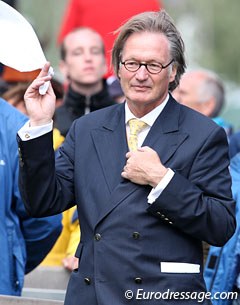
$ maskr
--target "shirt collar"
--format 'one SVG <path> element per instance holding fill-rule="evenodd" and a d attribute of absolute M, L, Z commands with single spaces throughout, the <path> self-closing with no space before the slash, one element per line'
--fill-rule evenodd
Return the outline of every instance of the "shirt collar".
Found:
<path fill-rule="evenodd" d="M 142 117 L 140 119 L 151 127 L 164 108 L 167 103 L 169 99 L 169 94 L 167 94 L 167 95 L 163 102 L 151 111 Z M 130 110 L 128 106 L 127 102 L 125 102 L 125 123 L 127 124 L 130 119 L 136 118 L 135 116 Z"/>

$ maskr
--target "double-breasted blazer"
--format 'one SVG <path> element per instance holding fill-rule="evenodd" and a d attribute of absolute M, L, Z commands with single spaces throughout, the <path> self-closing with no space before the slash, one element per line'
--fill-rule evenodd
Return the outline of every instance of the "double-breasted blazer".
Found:
<path fill-rule="evenodd" d="M 202 256 L 202 240 L 221 247 L 231 237 L 235 230 L 234 203 L 231 192 L 231 180 L 228 169 L 228 147 L 225 132 L 210 119 L 178 103 L 170 96 L 169 101 L 151 128 L 143 144 L 152 148 L 157 152 L 163 164 L 174 171 L 174 177 L 153 204 L 147 203 L 147 197 L 151 190 L 150 186 L 135 184 L 121 177 L 121 173 L 126 161 L 127 146 L 124 104 L 116 105 L 88 114 L 74 122 L 55 160 L 51 132 L 28 142 L 19 140 L 20 156 L 20 188 L 28 212 L 35 218 L 59 213 L 76 204 L 78 209 L 81 229 L 81 240 L 76 254 L 79 259 L 79 268 L 72 272 L 66 295 L 65 305 L 74 305 L 84 304 L 93 305 L 152 304 L 198 304 L 197 299 L 159 299 L 160 293 L 173 292 L 181 293 L 204 292 L 205 286 L 202 273 L 203 269 Z M 125 295 L 126 290 L 132 290 L 132 298 Z M 208 299 L 202 304 L 211 304 Z"/>

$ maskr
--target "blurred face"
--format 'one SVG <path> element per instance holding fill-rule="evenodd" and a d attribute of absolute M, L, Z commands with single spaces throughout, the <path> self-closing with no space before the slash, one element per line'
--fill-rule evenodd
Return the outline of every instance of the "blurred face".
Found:
<path fill-rule="evenodd" d="M 199 87 L 201 83 L 201 79 L 195 75 L 190 72 L 184 74 L 181 79 L 179 85 L 175 90 L 173 93 L 173 95 L 179 103 L 183 104 L 198 111 L 200 110 L 201 106 L 199 102 L 199 95 L 198 93 Z"/>
<path fill-rule="evenodd" d="M 176 71 L 174 65 L 171 65 L 157 74 L 152 74 L 148 72 L 145 66 L 141 66 L 136 72 L 129 72 L 121 63 L 120 65 L 119 74 L 120 82 L 126 98 L 126 100 L 130 109 L 138 118 L 153 110 L 157 106 L 162 103 L 166 96 L 167 96 L 169 83 L 175 79 Z M 160 33 L 141 32 L 132 34 L 127 40 L 123 49 L 121 61 L 124 62 L 129 60 L 141 63 L 160 63 L 165 66 L 172 60 L 170 53 L 170 48 L 168 40 L 164 35 Z"/>
<path fill-rule="evenodd" d="M 186 72 L 182 77 L 180 81 L 179 86 L 175 89 L 173 93 L 173 97 L 180 103 L 193 109 L 207 116 L 210 116 L 214 109 L 215 105 L 215 100 L 212 98 L 208 98 L 208 99 L 203 101 L 203 100 L 206 96 L 200 96 L 200 90 L 202 85 L 206 78 L 206 77 L 203 73 L 199 72 Z"/>
<path fill-rule="evenodd" d="M 102 77 L 106 72 L 106 66 L 105 57 L 103 51 L 103 43 L 101 38 L 98 34 L 87 29 L 83 29 L 72 33 L 70 33 L 65 39 L 64 45 L 65 43 L 66 54 L 65 61 L 62 61 L 60 68 L 62 72 L 69 81 L 73 83 L 84 85 L 90 85 L 95 84 L 102 81 Z"/>

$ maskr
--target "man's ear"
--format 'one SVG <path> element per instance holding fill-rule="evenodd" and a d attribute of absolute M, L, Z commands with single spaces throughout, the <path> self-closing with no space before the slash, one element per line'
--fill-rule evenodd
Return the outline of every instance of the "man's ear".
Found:
<path fill-rule="evenodd" d="M 175 79 L 177 72 L 177 68 L 176 64 L 173 63 L 170 73 L 169 78 L 169 82 L 173 82 Z"/>
<path fill-rule="evenodd" d="M 203 114 L 209 117 L 211 117 L 214 112 L 214 111 L 216 107 L 216 102 L 214 98 L 215 97 L 211 97 L 208 101 L 203 103 L 203 107 L 202 112 Z"/>

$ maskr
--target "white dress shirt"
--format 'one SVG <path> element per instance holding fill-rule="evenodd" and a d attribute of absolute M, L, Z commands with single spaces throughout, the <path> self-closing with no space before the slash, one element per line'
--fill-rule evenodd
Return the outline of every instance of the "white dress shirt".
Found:
<path fill-rule="evenodd" d="M 159 115 L 167 104 L 169 97 L 169 93 L 164 101 L 158 106 L 150 112 L 144 116 L 139 119 L 144 122 L 149 126 L 141 131 L 138 135 L 138 147 L 141 147 L 150 129 Z M 53 129 L 53 121 L 45 125 L 33 127 L 29 126 L 29 121 L 17 132 L 22 141 L 25 141 L 36 138 L 45 134 L 49 132 Z M 171 180 L 175 173 L 168 167 L 168 171 L 156 187 L 152 189 L 148 196 L 148 203 L 151 204 L 156 200 Z M 127 136 L 129 136 L 130 131 L 128 121 L 133 118 L 137 118 L 132 113 L 128 106 L 125 102 L 125 119 Z"/>

